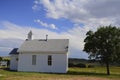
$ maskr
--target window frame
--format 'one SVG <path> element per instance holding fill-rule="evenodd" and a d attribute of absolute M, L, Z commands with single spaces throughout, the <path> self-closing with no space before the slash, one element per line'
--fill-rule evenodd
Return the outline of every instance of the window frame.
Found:
<path fill-rule="evenodd" d="M 52 55 L 48 55 L 48 66 L 52 66 Z"/>
<path fill-rule="evenodd" d="M 32 55 L 32 65 L 36 65 L 36 55 Z"/>

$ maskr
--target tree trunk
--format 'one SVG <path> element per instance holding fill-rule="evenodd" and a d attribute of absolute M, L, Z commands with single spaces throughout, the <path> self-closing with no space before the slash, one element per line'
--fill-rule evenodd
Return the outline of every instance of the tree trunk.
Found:
<path fill-rule="evenodd" d="M 110 75 L 109 66 L 109 61 L 107 59 L 106 63 L 107 75 Z"/>

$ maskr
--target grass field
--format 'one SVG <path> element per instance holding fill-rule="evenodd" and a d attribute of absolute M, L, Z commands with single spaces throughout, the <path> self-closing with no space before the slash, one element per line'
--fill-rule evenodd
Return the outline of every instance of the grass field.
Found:
<path fill-rule="evenodd" d="M 69 68 L 69 69 L 68 73 L 64 74 L 57 74 L 43 73 L 27 72 L 18 72 L 6 70 L 0 69 L 0 80 L 120 80 L 120 67 L 110 67 L 111 74 L 110 76 L 106 75 L 106 68 L 104 67 L 97 67 L 93 68 Z"/>

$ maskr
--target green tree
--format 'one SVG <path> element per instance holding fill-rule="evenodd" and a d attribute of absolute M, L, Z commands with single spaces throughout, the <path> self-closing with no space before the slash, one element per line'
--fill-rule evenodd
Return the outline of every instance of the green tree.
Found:
<path fill-rule="evenodd" d="M 0 57 L 0 62 L 2 59 L 2 57 Z"/>
<path fill-rule="evenodd" d="M 89 58 L 93 58 L 98 59 L 105 63 L 106 64 L 107 74 L 110 75 L 109 67 L 109 63 L 112 61 L 118 61 L 119 63 L 120 59 L 120 28 L 118 28 L 114 26 L 108 25 L 110 26 L 103 26 L 97 29 L 99 30 L 95 31 L 97 32 L 89 31 L 86 33 L 86 37 L 84 41 L 85 42 L 84 49 L 83 51 L 87 52 L 89 54 Z"/>

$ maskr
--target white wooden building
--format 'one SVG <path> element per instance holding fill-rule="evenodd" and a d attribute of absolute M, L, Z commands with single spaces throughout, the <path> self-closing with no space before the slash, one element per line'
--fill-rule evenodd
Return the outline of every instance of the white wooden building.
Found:
<path fill-rule="evenodd" d="M 21 47 L 17 49 L 18 48 L 13 49 L 10 54 L 11 58 L 10 67 L 11 70 L 24 71 L 40 72 L 44 72 L 59 73 L 66 73 L 68 69 L 68 48 L 69 40 L 67 39 L 47 39 L 47 36 L 46 39 L 36 39 L 32 40 L 32 33 L 31 31 L 28 35 L 28 39 L 25 41 L 24 42 L 21 46 Z"/>

